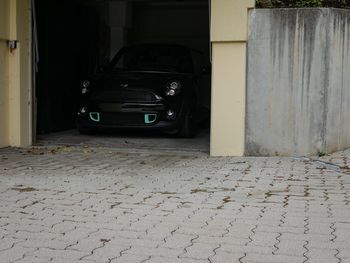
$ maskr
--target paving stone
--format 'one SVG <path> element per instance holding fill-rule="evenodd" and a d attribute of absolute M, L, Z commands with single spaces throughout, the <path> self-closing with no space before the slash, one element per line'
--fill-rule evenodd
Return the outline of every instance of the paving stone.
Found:
<path fill-rule="evenodd" d="M 298 240 L 279 240 L 279 242 L 275 244 L 274 254 L 279 255 L 292 255 L 290 256 L 297 255 L 302 255 L 308 251 L 305 248 L 306 242 Z"/>
<path fill-rule="evenodd" d="M 48 248 L 52 249 L 63 250 L 68 247 L 74 244 L 73 242 L 58 240 L 52 239 L 54 240 L 40 239 L 27 239 L 27 240 L 17 243 L 17 247 L 18 246 L 26 248 Z"/>
<path fill-rule="evenodd" d="M 183 249 L 186 247 L 187 247 L 192 244 L 192 241 L 197 237 L 195 236 L 181 234 L 177 234 L 175 233 L 170 236 L 171 237 L 165 238 L 165 242 L 160 245 L 159 247 L 172 248 L 179 249 Z"/>
<path fill-rule="evenodd" d="M 238 262 L 239 262 L 240 259 L 244 257 L 244 253 L 234 253 L 236 254 L 231 253 L 221 252 L 217 252 L 214 256 L 210 257 L 210 262 L 215 263 L 224 263 L 222 262 L 228 263 L 233 262 L 231 263 Z"/>
<path fill-rule="evenodd" d="M 26 253 L 30 256 L 41 258 L 50 259 L 52 258 L 64 260 L 70 260 L 73 262 L 77 262 L 81 258 L 85 256 L 86 254 L 85 252 L 69 250 L 47 249 L 49 248 L 38 248 L 34 252 Z"/>
<path fill-rule="evenodd" d="M 249 253 L 243 258 L 241 260 L 242 263 L 280 263 L 284 262 L 293 263 L 301 263 L 306 261 L 307 263 L 306 258 L 305 258 L 301 256 L 297 256 L 277 255 L 273 255 L 257 254 Z"/>
<path fill-rule="evenodd" d="M 15 261 L 24 259 L 26 256 L 31 255 L 29 254 L 37 249 L 28 248 L 24 248 L 16 246 L 12 247 L 12 248 L 0 251 L 1 257 L 1 261 L 4 262 L 13 262 Z"/>
<path fill-rule="evenodd" d="M 225 245 L 221 245 L 216 251 L 217 254 L 221 253 L 221 252 L 229 254 L 229 253 L 234 254 L 240 254 L 244 253 L 248 254 L 249 253 L 264 254 L 271 255 L 277 249 L 273 246 L 267 246 L 269 245 L 263 246 L 256 246 L 251 244 L 245 245 L 233 245 L 223 244 Z"/>
<path fill-rule="evenodd" d="M 114 263 L 137 263 L 146 261 L 150 259 L 150 256 L 139 255 L 135 255 L 124 253 L 119 257 L 114 259 L 113 259 L 109 262 Z"/>
<path fill-rule="evenodd" d="M 46 231 L 38 232 L 30 232 L 30 230 L 26 231 L 18 230 L 20 231 L 15 231 L 7 236 L 19 239 L 35 239 L 48 240 L 56 238 L 61 238 L 62 236 L 61 234 L 57 234 Z M 27 227 L 30 229 L 30 226 Z"/>
<path fill-rule="evenodd" d="M 22 263 L 49 263 L 50 261 L 50 259 L 41 258 L 29 256 L 28 256 L 24 257 L 24 258 L 17 261 L 15 262 Z"/>
<path fill-rule="evenodd" d="M 121 256 L 123 252 L 130 250 L 131 247 L 129 245 L 120 243 L 105 243 L 94 249 L 88 255 L 85 251 L 85 255 L 80 258 L 87 260 L 91 260 L 99 262 L 108 262 L 108 261 Z"/>
<path fill-rule="evenodd" d="M 185 247 L 186 252 L 182 254 L 181 254 L 180 258 L 190 258 L 202 260 L 205 260 L 211 257 L 211 256 L 215 255 L 215 250 L 219 248 L 221 246 L 212 244 L 197 243 L 194 243 L 194 244 L 186 248 Z"/>
<path fill-rule="evenodd" d="M 180 152 L 163 154 L 155 152 L 122 151 L 111 148 L 78 146 L 66 147 L 47 146 L 30 149 L 0 148 L 0 262 L 80 262 L 158 262 L 175 263 L 229 262 L 273 263 L 282 262 L 350 262 L 350 213 L 348 208 L 350 199 L 350 176 L 348 170 L 340 171 L 321 169 L 315 161 L 281 157 L 261 158 L 236 158 L 232 157 L 210 158 L 204 155 L 191 156 Z M 324 161 L 350 165 L 350 150 L 323 157 Z"/>
<path fill-rule="evenodd" d="M 321 249 L 311 248 L 307 251 L 306 255 L 308 259 L 308 262 L 316 263 L 317 262 L 324 263 L 328 262 L 331 263 L 336 262 L 340 262 L 340 257 L 336 258 L 338 257 L 335 256 L 339 254 L 337 250 L 327 249 Z"/>
<path fill-rule="evenodd" d="M 4 251 L 5 250 L 10 249 L 16 245 L 14 244 L 17 244 L 24 241 L 24 239 L 12 238 L 7 238 L 5 237 L 0 240 L 0 251 Z"/>
<path fill-rule="evenodd" d="M 208 263 L 208 260 L 200 260 L 188 258 L 176 258 L 158 257 L 151 257 L 150 259 L 145 262 L 152 263 Z"/>
<path fill-rule="evenodd" d="M 219 244 L 224 245 L 222 244 L 237 245 L 244 245 L 250 242 L 251 241 L 247 238 L 244 238 L 236 237 L 233 235 L 231 236 L 218 237 L 202 236 L 197 236 L 199 237 L 195 239 L 194 238 L 193 243 L 213 244 Z"/>
<path fill-rule="evenodd" d="M 161 248 L 162 247 L 154 248 L 149 248 L 141 246 L 134 246 L 126 252 L 129 254 L 138 255 L 152 256 L 163 257 L 176 258 L 182 254 L 183 253 L 183 249 L 179 249 Z"/>

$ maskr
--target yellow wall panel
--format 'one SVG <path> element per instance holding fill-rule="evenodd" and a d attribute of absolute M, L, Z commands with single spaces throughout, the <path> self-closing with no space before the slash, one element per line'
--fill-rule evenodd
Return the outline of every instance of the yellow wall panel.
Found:
<path fill-rule="evenodd" d="M 8 93 L 9 57 L 8 58 L 9 52 L 7 45 L 7 41 L 10 36 L 10 25 L 9 21 L 10 7 L 10 0 L 0 0 L 0 147 L 8 145 Z"/>
<path fill-rule="evenodd" d="M 31 75 L 31 51 L 31 25 L 30 0 L 0 0 L 0 147 L 9 146 L 27 146 L 31 144 L 31 107 L 30 103 Z M 9 40 L 18 40 L 17 48 L 10 52 L 7 42 Z"/>
<path fill-rule="evenodd" d="M 248 9 L 253 8 L 255 4 L 255 0 L 211 0 L 211 31 L 212 53 L 212 92 L 211 133 L 210 154 L 213 156 L 242 156 L 245 152 L 245 125 L 246 103 L 246 44 L 248 37 Z"/>
<path fill-rule="evenodd" d="M 245 129 L 245 111 L 246 77 L 245 73 L 246 55 L 246 43 L 213 43 L 212 80 L 212 88 L 211 145 L 211 155 L 216 156 L 242 156 L 244 153 Z"/>
<path fill-rule="evenodd" d="M 0 147 L 3 147 L 8 145 L 8 93 L 8 77 L 9 65 L 8 52 L 7 42 L 3 40 L 0 40 Z"/>
<path fill-rule="evenodd" d="M 230 41 L 247 41 L 248 14 L 247 9 L 249 8 L 253 8 L 255 4 L 255 0 L 211 0 L 211 41 L 215 42 Z"/>
<path fill-rule="evenodd" d="M 9 38 L 10 30 L 9 18 L 10 10 L 10 0 L 0 0 L 0 39 L 5 40 L 6 40 Z"/>

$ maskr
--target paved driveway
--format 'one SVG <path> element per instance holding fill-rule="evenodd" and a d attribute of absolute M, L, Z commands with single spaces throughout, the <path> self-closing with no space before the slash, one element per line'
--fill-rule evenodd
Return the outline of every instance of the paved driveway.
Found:
<path fill-rule="evenodd" d="M 150 263 L 161 262 L 171 263 L 232 262 L 301 262 L 314 263 L 350 262 L 350 179 L 347 152 L 338 153 L 329 157 L 324 157 L 322 162 L 304 159 L 282 158 L 211 158 L 201 155 L 192 156 L 185 153 L 163 153 L 132 151 L 120 151 L 112 148 L 79 146 L 62 146 L 30 149 L 0 149 L 0 262 L 86 262 L 146 262 Z M 331 165 L 325 162 L 332 162 L 337 165 Z"/>

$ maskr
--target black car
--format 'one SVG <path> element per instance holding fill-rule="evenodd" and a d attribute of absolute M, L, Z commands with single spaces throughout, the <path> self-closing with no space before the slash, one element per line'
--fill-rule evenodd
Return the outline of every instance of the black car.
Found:
<path fill-rule="evenodd" d="M 81 89 L 82 99 L 82 104 L 77 116 L 77 127 L 81 133 L 89 133 L 99 128 L 137 128 L 160 129 L 168 133 L 182 137 L 194 137 L 197 123 L 208 118 L 210 105 L 210 63 L 201 52 L 177 45 L 140 45 L 122 48 L 109 64 L 91 79 L 83 81 Z"/>

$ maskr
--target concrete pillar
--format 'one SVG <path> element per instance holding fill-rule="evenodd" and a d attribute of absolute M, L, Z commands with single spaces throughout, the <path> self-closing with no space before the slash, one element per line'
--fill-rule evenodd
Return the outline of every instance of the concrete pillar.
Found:
<path fill-rule="evenodd" d="M 212 101 L 211 124 L 211 139 L 210 154 L 213 156 L 243 156 L 245 144 L 246 80 L 246 44 L 248 37 L 248 9 L 253 8 L 255 4 L 255 0 L 211 0 L 211 31 L 212 53 Z"/>
<path fill-rule="evenodd" d="M 23 147 L 28 146 L 32 143 L 31 136 L 31 114 L 30 87 L 31 79 L 30 61 L 31 23 L 30 0 L 0 0 L 0 16 L 2 20 L 0 26 L 0 52 L 2 56 L 0 58 L 0 85 L 0 97 L 5 96 L 0 101 L 0 117 L 2 118 L 0 128 L 0 147 L 7 146 L 18 146 Z M 13 49 L 8 48 L 8 40 L 17 40 L 17 47 Z"/>
<path fill-rule="evenodd" d="M 21 94 L 20 89 L 20 48 L 18 42 L 16 49 L 11 50 L 11 52 L 9 48 L 9 94 L 8 92 L 9 98 L 9 138 L 8 138 L 10 146 L 20 146 L 21 137 L 20 134 L 21 125 L 20 122 L 21 115 L 20 114 L 20 98 Z M 18 40 L 17 23 L 17 1 L 10 1 L 10 40 Z"/>
<path fill-rule="evenodd" d="M 10 37 L 10 25 L 9 17 L 10 9 L 10 0 L 0 0 L 0 118 L 1 122 L 0 129 L 0 147 L 8 146 L 8 119 L 9 115 L 8 110 L 8 97 L 9 75 L 9 54 L 7 42 Z"/>
<path fill-rule="evenodd" d="M 20 83 L 20 97 L 18 101 L 20 105 L 20 147 L 26 147 L 32 145 L 32 84 L 32 69 L 31 64 L 32 46 L 32 31 L 31 8 L 31 0 L 17 0 L 17 36 L 19 47 L 18 51 L 20 63 L 19 69 Z"/>

